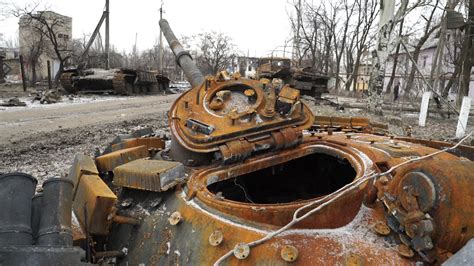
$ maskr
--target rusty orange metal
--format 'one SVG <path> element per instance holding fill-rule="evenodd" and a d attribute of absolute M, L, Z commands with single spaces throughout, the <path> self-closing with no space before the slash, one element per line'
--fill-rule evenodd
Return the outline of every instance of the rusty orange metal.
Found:
<path fill-rule="evenodd" d="M 143 145 L 141 146 L 134 147 L 123 149 L 117 150 L 113 152 L 105 154 L 96 158 L 96 164 L 98 169 L 100 173 L 113 171 L 114 168 L 125 163 L 138 159 L 148 157 L 149 153 L 147 146 Z"/>
<path fill-rule="evenodd" d="M 440 261 L 439 256 L 460 249 L 467 240 L 474 237 L 474 207 L 472 203 L 474 199 L 474 187 L 472 170 L 474 166 L 474 162 L 457 160 L 432 160 L 421 163 L 415 163 L 397 172 L 392 181 L 386 184 L 378 184 L 379 192 L 379 199 L 383 201 L 389 212 L 399 214 L 395 216 L 396 220 L 404 230 L 398 233 L 401 237 L 411 240 L 415 250 L 425 253 L 426 258 L 431 262 Z"/>
<path fill-rule="evenodd" d="M 134 161 L 124 164 L 115 168 L 113 172 L 114 174 L 114 178 L 113 183 L 118 186 L 157 192 L 166 191 L 168 188 L 173 186 L 175 181 L 184 178 L 184 168 L 182 164 L 177 162 L 158 160 L 153 160 L 139 159 Z"/>
<path fill-rule="evenodd" d="M 299 95 L 298 91 L 288 87 L 282 91 L 285 97 L 281 97 L 281 114 L 277 115 L 273 114 L 275 110 L 271 110 L 271 116 L 267 107 L 269 101 L 276 101 L 278 106 L 279 100 L 266 92 L 265 85 L 257 81 L 240 78 L 222 81 L 208 78 L 203 84 L 188 91 L 184 94 L 174 103 L 169 112 L 170 126 L 172 134 L 172 143 L 171 154 L 176 160 L 189 165 L 197 165 L 209 162 L 215 156 L 219 156 L 225 160 L 231 161 L 236 157 L 242 157 L 232 151 L 230 156 L 219 155 L 219 150 L 229 146 L 231 142 L 237 139 L 248 146 L 247 152 L 251 149 L 251 153 L 264 149 L 269 149 L 277 144 L 271 136 L 271 132 L 291 128 L 294 132 L 311 127 L 313 121 L 313 117 L 310 110 L 303 104 L 296 105 Z M 210 106 L 218 98 L 222 105 L 217 109 Z M 226 98 L 218 94 L 223 91 L 228 92 Z M 273 85 L 269 84 L 268 89 L 273 92 Z M 248 90 L 252 90 L 255 94 L 249 94 Z M 287 96 L 290 102 L 283 101 Z"/>
<path fill-rule="evenodd" d="M 300 91 L 296 89 L 292 88 L 288 85 L 287 85 L 283 87 L 278 95 L 279 98 L 284 98 L 287 102 L 292 103 L 293 103 L 299 100 L 300 95 Z"/>
<path fill-rule="evenodd" d="M 146 261 L 153 264 L 182 261 L 182 257 L 166 256 L 167 242 L 171 243 L 170 250 L 178 250 L 181 254 L 192 250 L 190 261 L 211 265 L 224 254 L 240 243 L 247 243 L 260 238 L 284 225 L 290 221 L 295 210 L 314 199 L 286 203 L 260 204 L 231 200 L 210 191 L 208 187 L 213 184 L 286 163 L 317 153 L 322 153 L 347 160 L 356 172 L 355 180 L 373 171 L 379 172 L 417 156 L 422 156 L 438 150 L 422 145 L 373 134 L 338 131 L 329 134 L 323 131 L 315 134 L 308 132 L 303 134 L 301 143 L 294 147 L 254 156 L 245 159 L 240 163 L 207 166 L 192 169 L 186 188 L 167 195 L 165 208 L 171 213 L 181 213 L 180 223 L 168 229 L 168 216 L 161 217 L 154 215 L 144 217 L 135 237 L 136 241 L 130 244 L 127 261 Z M 432 233 L 434 246 L 431 261 L 442 261 L 472 236 L 472 218 L 462 219 L 473 214 L 468 203 L 472 196 L 469 171 L 473 169 L 472 162 L 463 160 L 453 154 L 445 152 L 424 161 L 398 168 L 386 179 L 380 179 L 375 185 L 380 202 L 368 197 L 375 184 L 364 183 L 319 212 L 315 213 L 282 234 L 260 245 L 250 248 L 248 257 L 241 259 L 232 256 L 225 262 L 230 265 L 252 265 L 265 263 L 284 264 L 289 256 L 281 257 L 284 250 L 290 244 L 298 254 L 293 263 L 297 265 L 324 265 L 329 264 L 352 265 L 412 265 L 427 258 L 421 257 L 411 242 L 386 249 L 387 242 L 376 230 L 384 223 L 383 234 L 398 238 L 400 233 L 395 230 L 387 230 L 385 208 L 400 208 L 415 201 L 395 203 L 391 205 L 384 203 L 384 191 L 397 196 L 408 181 L 402 182 L 407 174 L 421 168 L 431 177 L 437 174 L 435 178 L 443 187 L 440 191 L 448 192 L 452 189 L 461 192 L 458 197 L 455 193 L 437 195 L 458 205 L 448 204 L 430 213 L 436 225 Z M 192 246 L 186 244 L 190 234 L 194 234 Z M 219 242 L 212 241 L 216 231 L 219 232 Z M 462 181 L 452 181 L 450 176 L 460 176 Z M 416 216 L 411 216 L 410 224 L 414 224 Z M 158 250 L 164 250 L 162 255 L 155 255 Z"/>
<path fill-rule="evenodd" d="M 145 146 L 149 149 L 152 149 L 161 150 L 165 148 L 165 142 L 160 138 L 154 137 L 150 137 L 148 138 L 143 138 L 127 139 L 119 143 L 115 144 L 114 143 L 111 147 L 112 151 L 117 151 L 122 149 L 126 149 L 141 146 Z"/>
<path fill-rule="evenodd" d="M 109 216 L 114 213 L 114 206 L 117 200 L 117 197 L 99 176 L 95 175 L 83 175 L 78 186 L 76 196 L 73 202 L 73 209 L 79 221 L 87 230 L 89 234 L 104 235 L 108 235 L 109 226 L 111 222 Z"/>
<path fill-rule="evenodd" d="M 98 175 L 99 173 L 96 166 L 94 161 L 91 157 L 81 154 L 77 154 L 75 157 L 73 164 L 70 169 L 67 177 L 74 182 L 73 199 L 74 200 L 77 190 L 78 185 L 83 174 L 84 175 Z"/>

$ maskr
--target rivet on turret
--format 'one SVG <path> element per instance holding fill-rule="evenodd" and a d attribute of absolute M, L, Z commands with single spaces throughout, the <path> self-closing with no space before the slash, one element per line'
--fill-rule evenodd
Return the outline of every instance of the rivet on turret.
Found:
<path fill-rule="evenodd" d="M 285 245 L 281 250 L 281 258 L 287 262 L 292 262 L 296 260 L 298 256 L 298 252 L 297 248 L 291 245 Z"/>
<path fill-rule="evenodd" d="M 240 243 L 236 245 L 233 250 L 233 253 L 235 257 L 242 260 L 243 259 L 247 258 L 250 252 L 250 248 L 247 244 L 243 243 Z"/>
<path fill-rule="evenodd" d="M 217 246 L 221 244 L 223 240 L 223 235 L 221 231 L 217 230 L 210 235 L 209 240 L 210 245 L 215 246 Z"/>
<path fill-rule="evenodd" d="M 182 220 L 182 216 L 181 216 L 180 212 L 176 211 L 177 212 L 172 213 L 170 217 L 169 216 L 168 220 L 171 225 L 176 225 Z"/>
<path fill-rule="evenodd" d="M 378 221 L 373 227 L 375 232 L 380 235 L 384 235 L 385 236 L 390 234 L 390 228 L 383 222 Z"/>
<path fill-rule="evenodd" d="M 400 246 L 399 244 L 397 251 L 401 256 L 410 258 L 414 256 L 414 253 L 412 249 L 411 249 L 407 246 L 403 244 L 401 244 Z"/>

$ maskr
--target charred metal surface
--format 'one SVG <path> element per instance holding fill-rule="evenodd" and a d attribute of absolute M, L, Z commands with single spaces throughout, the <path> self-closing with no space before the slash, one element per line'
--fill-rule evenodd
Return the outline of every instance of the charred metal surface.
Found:
<path fill-rule="evenodd" d="M 143 129 L 136 130 L 131 133 L 127 134 L 121 134 L 115 137 L 113 141 L 105 148 L 102 154 L 103 155 L 112 152 L 112 146 L 119 143 L 123 142 L 126 140 L 131 140 L 137 138 L 143 137 L 149 135 L 153 133 L 153 130 L 150 128 L 141 128 Z"/>
<path fill-rule="evenodd" d="M 74 184 L 71 180 L 64 178 L 54 178 L 48 180 L 43 183 L 43 192 L 41 208 L 41 214 L 36 243 L 39 245 L 44 246 L 72 246 L 73 239 L 71 226 L 72 218 L 72 201 Z M 58 200 L 58 195 L 61 195 L 61 200 Z"/>
<path fill-rule="evenodd" d="M 78 247 L 72 247 L 71 218 L 72 211 L 71 207 L 73 184 L 72 180 L 61 178 L 52 178 L 43 183 L 43 193 L 32 196 L 35 190 L 36 180 L 29 175 L 18 173 L 0 176 L 0 197 L 15 194 L 15 202 L 9 202 L 7 198 L 0 198 L 2 205 L 0 216 L 0 265 L 87 265 L 83 262 L 85 251 Z M 1 188 L 9 188 L 10 193 L 1 190 Z M 33 245 L 31 230 L 35 239 Z M 22 215 L 15 215 L 20 211 Z M 16 211 L 9 209 L 15 207 Z M 25 208 L 28 204 L 29 209 Z"/>
<path fill-rule="evenodd" d="M 0 264 L 3 265 L 30 266 L 55 265 L 91 265 L 82 261 L 85 261 L 85 251 L 79 247 L 73 247 L 67 248 L 59 246 L 52 247 L 30 246 L 0 246 Z"/>
<path fill-rule="evenodd" d="M 2 205 L 0 219 L 0 246 L 15 245 L 29 245 L 33 243 L 31 224 L 31 213 L 32 203 L 31 199 L 35 192 L 37 181 L 34 177 L 23 173 L 13 173 L 9 174 L 0 175 L 0 202 Z"/>
<path fill-rule="evenodd" d="M 114 214 L 114 207 L 117 200 L 116 196 L 98 175 L 85 175 L 80 178 L 81 181 L 78 186 L 76 195 L 73 204 L 73 209 L 80 223 L 87 228 L 87 233 L 99 235 L 105 235 L 108 233 L 110 222 L 109 215 Z"/>

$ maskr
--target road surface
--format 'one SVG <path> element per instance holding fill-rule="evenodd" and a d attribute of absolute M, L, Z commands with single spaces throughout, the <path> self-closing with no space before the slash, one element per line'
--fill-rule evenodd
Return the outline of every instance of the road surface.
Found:
<path fill-rule="evenodd" d="M 45 132 L 51 132 L 60 129 L 68 129 L 100 124 L 117 122 L 153 116 L 153 114 L 166 112 L 170 107 L 173 101 L 180 96 L 178 94 L 161 96 L 122 97 L 98 98 L 100 100 L 78 103 L 64 103 L 49 105 L 40 105 L 25 107 L 2 108 L 0 111 L 0 144 L 4 144 L 18 141 L 25 138 L 34 133 Z"/>

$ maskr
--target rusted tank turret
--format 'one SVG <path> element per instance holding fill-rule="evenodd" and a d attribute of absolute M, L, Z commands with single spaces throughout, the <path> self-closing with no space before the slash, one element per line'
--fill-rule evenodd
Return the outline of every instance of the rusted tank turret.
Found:
<path fill-rule="evenodd" d="M 96 159 L 78 154 L 68 175 L 74 186 L 72 197 L 73 220 L 72 227 L 74 244 L 84 248 L 88 262 L 112 262 L 121 265 L 213 265 L 285 265 L 289 263 L 300 265 L 396 265 L 439 264 L 445 261 L 468 261 L 474 235 L 474 147 L 411 138 L 388 136 L 384 125 L 372 123 L 366 118 L 345 118 L 314 116 L 300 98 L 299 90 L 267 80 L 249 80 L 225 73 L 203 77 L 172 33 L 167 22 L 162 20 L 160 24 L 170 45 L 193 87 L 178 98 L 169 111 L 169 124 L 171 131 L 171 144 L 147 131 L 118 136 Z"/>

